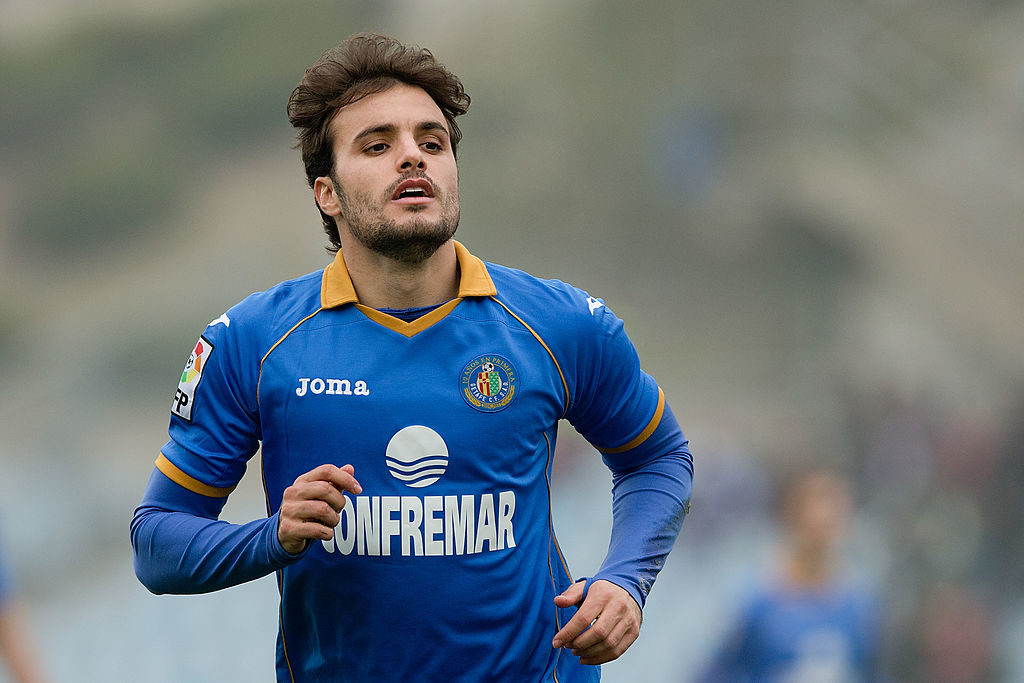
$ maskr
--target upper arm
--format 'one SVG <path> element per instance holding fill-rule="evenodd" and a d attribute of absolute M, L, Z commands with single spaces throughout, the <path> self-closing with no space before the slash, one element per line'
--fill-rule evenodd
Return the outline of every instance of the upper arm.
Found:
<path fill-rule="evenodd" d="M 168 512 L 184 512 L 199 517 L 217 519 L 227 500 L 226 496 L 220 497 L 207 496 L 188 489 L 169 478 L 158 468 L 154 466 L 136 514 L 143 510 L 152 510 Z"/>
<path fill-rule="evenodd" d="M 670 452 L 686 453 L 686 441 L 669 407 L 664 393 L 653 378 L 641 368 L 637 351 L 625 331 L 623 322 L 601 302 L 580 291 L 575 322 L 578 331 L 573 347 L 571 397 L 567 417 L 574 426 L 603 456 L 607 464 L 615 470 L 628 469 Z"/>
<path fill-rule="evenodd" d="M 261 434 L 257 398 L 259 370 L 259 345 L 247 332 L 245 318 L 233 310 L 208 326 L 193 348 L 180 379 L 172 404 L 168 441 L 161 450 L 157 466 L 166 477 L 192 492 L 211 497 L 225 497 L 243 476 L 248 459 L 257 451 Z"/>

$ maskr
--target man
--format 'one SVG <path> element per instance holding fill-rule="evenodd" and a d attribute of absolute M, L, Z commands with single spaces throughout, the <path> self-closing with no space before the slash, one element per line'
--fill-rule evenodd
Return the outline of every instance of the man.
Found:
<path fill-rule="evenodd" d="M 879 614 L 873 593 L 842 575 L 837 556 L 851 516 L 851 496 L 846 478 L 826 468 L 815 468 L 797 472 L 782 486 L 779 516 L 786 532 L 777 573 L 748 598 L 709 669 L 698 679 L 704 683 L 744 683 L 750 681 L 872 681 L 881 679 L 878 669 L 879 637 Z"/>
<path fill-rule="evenodd" d="M 358 35 L 326 53 L 307 72 L 289 100 L 290 121 L 298 128 L 302 159 L 336 259 L 324 270 L 253 295 L 211 323 L 195 345 L 173 402 L 170 433 L 131 526 L 137 575 L 153 592 L 209 592 L 278 571 L 282 602 L 277 665 L 279 681 L 594 681 L 602 664 L 619 656 L 638 636 L 643 602 L 682 524 L 693 474 L 687 443 L 655 382 L 642 371 L 621 323 L 601 301 L 567 285 L 481 261 L 452 239 L 459 221 L 456 118 L 470 105 L 461 82 L 427 52 L 379 35 Z M 551 527 L 549 481 L 558 419 L 565 417 L 600 450 L 613 473 L 613 533 L 607 559 L 592 579 L 572 582 Z M 224 502 L 260 443 L 269 518 L 238 526 L 216 521 Z"/>

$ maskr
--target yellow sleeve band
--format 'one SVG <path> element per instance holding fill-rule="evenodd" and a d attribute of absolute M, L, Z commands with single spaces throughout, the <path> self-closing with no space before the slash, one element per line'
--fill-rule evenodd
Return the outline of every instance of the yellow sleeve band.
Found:
<path fill-rule="evenodd" d="M 181 486 L 193 492 L 212 498 L 225 498 L 234 490 L 235 486 L 224 488 L 210 486 L 199 481 L 181 470 L 164 456 L 161 452 L 155 462 L 156 467 L 167 477 Z"/>
<path fill-rule="evenodd" d="M 605 454 L 615 454 L 624 452 L 637 447 L 650 437 L 657 428 L 664 412 L 665 402 L 664 393 L 659 386 L 658 403 L 654 415 L 643 431 L 634 438 L 625 444 L 621 446 L 613 448 L 598 448 L 597 450 Z"/>

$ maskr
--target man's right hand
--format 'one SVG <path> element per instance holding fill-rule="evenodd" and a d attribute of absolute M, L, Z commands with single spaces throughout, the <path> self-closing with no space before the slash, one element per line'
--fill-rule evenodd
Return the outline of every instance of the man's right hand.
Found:
<path fill-rule="evenodd" d="M 334 536 L 334 529 L 340 521 L 339 514 L 345 504 L 344 491 L 354 494 L 360 494 L 363 488 L 354 477 L 354 467 L 348 464 L 341 467 L 325 464 L 311 471 L 301 475 L 284 491 L 279 515 L 278 538 L 283 548 L 291 554 L 297 554 L 305 548 L 308 540 L 331 540 Z"/>

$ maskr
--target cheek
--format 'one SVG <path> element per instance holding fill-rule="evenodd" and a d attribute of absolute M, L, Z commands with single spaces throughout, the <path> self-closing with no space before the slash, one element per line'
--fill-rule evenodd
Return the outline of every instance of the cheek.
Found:
<path fill-rule="evenodd" d="M 427 171 L 437 183 L 441 184 L 451 192 L 457 193 L 458 181 L 458 167 L 453 157 L 439 157 L 433 167 Z"/>
<path fill-rule="evenodd" d="M 443 181 L 443 187 L 445 188 L 445 192 L 452 198 L 457 200 L 459 196 L 458 180 L 458 176 L 457 172 L 452 172 L 447 174 Z"/>

